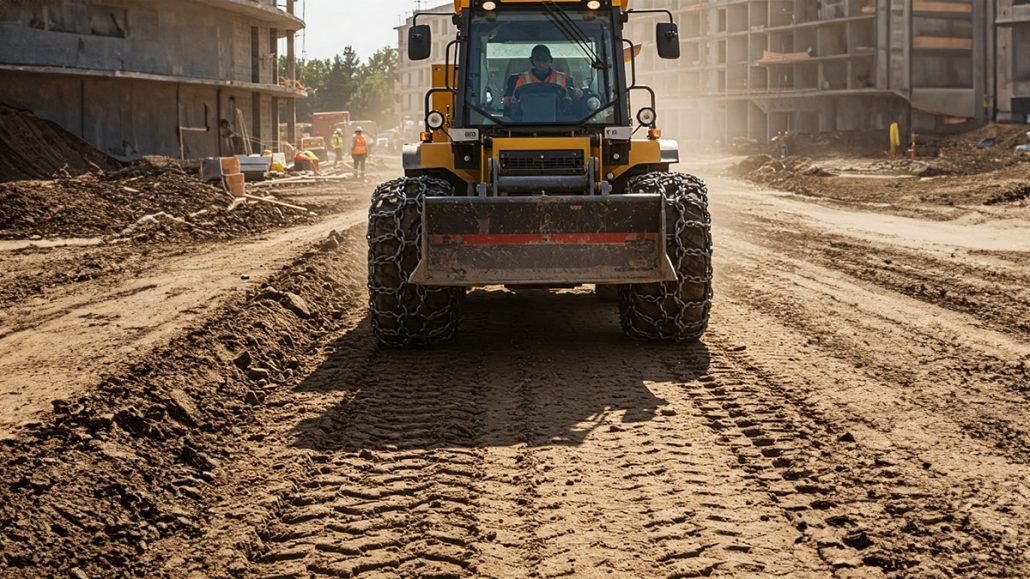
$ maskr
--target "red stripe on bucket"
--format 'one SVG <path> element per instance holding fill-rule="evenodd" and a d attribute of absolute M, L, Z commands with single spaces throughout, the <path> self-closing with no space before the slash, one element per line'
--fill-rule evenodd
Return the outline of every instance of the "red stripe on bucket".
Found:
<path fill-rule="evenodd" d="M 622 244 L 633 241 L 646 240 L 654 241 L 658 238 L 658 234 L 653 232 L 618 232 L 614 233 L 560 233 L 538 234 L 445 234 L 429 235 L 429 244 L 504 245 L 555 244 Z"/>

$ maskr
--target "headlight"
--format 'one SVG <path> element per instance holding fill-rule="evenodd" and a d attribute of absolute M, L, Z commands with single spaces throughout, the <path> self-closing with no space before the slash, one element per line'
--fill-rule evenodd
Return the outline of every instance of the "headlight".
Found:
<path fill-rule="evenodd" d="M 601 100 L 597 97 L 589 97 L 586 102 L 586 106 L 589 111 L 595 111 L 601 107 Z"/>
<path fill-rule="evenodd" d="M 589 0 L 587 3 L 587 8 L 591 10 L 597 10 L 601 7 L 601 2 L 598 0 Z"/>
<path fill-rule="evenodd" d="M 486 0 L 482 3 L 482 7 L 484 10 L 491 11 L 495 10 L 497 6 L 496 2 L 492 0 Z"/>
<path fill-rule="evenodd" d="M 438 130 L 442 128 L 445 122 L 445 118 L 443 114 L 437 111 L 431 111 L 426 117 L 426 125 L 432 130 Z"/>
<path fill-rule="evenodd" d="M 648 126 L 653 125 L 656 119 L 656 115 L 655 110 L 649 107 L 645 107 L 640 110 L 637 115 L 637 119 L 641 125 Z"/>

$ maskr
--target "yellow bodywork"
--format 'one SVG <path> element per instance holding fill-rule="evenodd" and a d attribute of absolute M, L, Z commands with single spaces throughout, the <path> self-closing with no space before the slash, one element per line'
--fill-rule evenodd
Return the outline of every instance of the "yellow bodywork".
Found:
<path fill-rule="evenodd" d="M 472 0 L 455 0 L 455 10 L 458 14 L 463 10 L 471 7 Z M 539 4 L 543 3 L 543 0 L 504 0 L 505 3 L 512 4 Z M 628 9 L 629 0 L 616 0 L 612 5 L 617 5 L 624 11 Z M 581 0 L 549 0 L 558 3 L 577 3 Z"/>
<path fill-rule="evenodd" d="M 553 136 L 498 138 L 493 139 L 491 149 L 482 151 L 480 167 L 473 169 L 460 169 L 455 167 L 454 156 L 448 132 L 452 125 L 455 108 L 454 93 L 439 90 L 431 95 L 431 108 L 444 114 L 446 121 L 442 129 L 432 132 L 431 142 L 421 143 L 419 164 L 421 169 L 445 169 L 467 183 L 482 183 L 491 181 L 489 158 L 498 159 L 501 150 L 583 150 L 586 158 L 594 157 L 601 160 L 598 173 L 592 177 L 596 181 L 607 180 L 612 181 L 636 166 L 662 163 L 659 141 L 649 139 L 633 139 L 631 143 L 628 164 L 607 165 L 602 161 L 607 158 L 604 141 L 592 146 L 588 137 L 561 137 Z M 458 72 L 456 65 L 433 64 L 432 69 L 432 87 L 437 88 L 457 88 Z M 455 11 L 459 12 L 470 7 L 472 0 L 455 0 Z M 526 4 L 541 3 L 541 0 L 503 0 L 507 4 L 522 3 Z M 629 0 L 615 0 L 615 4 L 623 10 L 628 9 Z M 581 0 L 552 0 L 558 2 L 578 2 Z"/>
<path fill-rule="evenodd" d="M 494 139 L 492 149 L 483 151 L 482 162 L 478 169 L 456 169 L 448 131 L 451 127 L 456 104 L 452 92 L 433 92 L 430 98 L 432 109 L 444 114 L 446 121 L 443 128 L 432 132 L 432 141 L 421 144 L 420 163 L 422 169 L 446 169 L 468 183 L 490 182 L 488 158 L 498 158 L 500 150 L 558 150 L 581 149 L 586 152 L 586 157 L 607 158 L 604 141 L 599 145 L 591 146 L 588 137 L 527 137 Z M 614 180 L 635 166 L 661 163 L 661 153 L 658 141 L 647 139 L 635 139 L 631 141 L 629 163 L 619 165 L 605 165 L 602 161 L 598 175 L 594 176 L 595 180 Z M 432 68 L 433 88 L 457 87 L 457 67 L 453 65 L 434 64 Z M 452 79 L 447 83 L 448 67 Z"/>
<path fill-rule="evenodd" d="M 445 130 L 434 132 L 433 142 L 422 143 L 420 150 L 420 169 L 444 169 L 452 173 L 467 183 L 481 183 L 490 181 L 488 158 L 498 159 L 500 151 L 525 150 L 584 150 L 586 158 L 593 157 L 600 159 L 607 158 L 604 144 L 591 146 L 589 137 L 528 137 L 494 138 L 491 150 L 483 150 L 482 161 L 478 169 L 455 169 L 454 155 L 451 142 L 446 136 Z M 659 141 L 646 139 L 635 139 L 631 141 L 629 163 L 620 165 L 605 165 L 602 161 L 597 175 L 592 176 L 596 181 L 616 179 L 635 166 L 660 164 L 662 161 Z"/>

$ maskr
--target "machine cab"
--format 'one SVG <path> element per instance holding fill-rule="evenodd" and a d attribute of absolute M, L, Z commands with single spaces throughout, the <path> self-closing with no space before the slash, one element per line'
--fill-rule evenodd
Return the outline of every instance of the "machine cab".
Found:
<path fill-rule="evenodd" d="M 597 127 L 627 124 L 624 64 L 619 11 L 599 2 L 587 3 L 501 5 L 493 10 L 473 9 L 467 14 L 468 40 L 461 48 L 459 60 L 458 110 L 463 118 L 454 120 L 467 127 L 503 126 L 507 128 L 553 126 Z"/>

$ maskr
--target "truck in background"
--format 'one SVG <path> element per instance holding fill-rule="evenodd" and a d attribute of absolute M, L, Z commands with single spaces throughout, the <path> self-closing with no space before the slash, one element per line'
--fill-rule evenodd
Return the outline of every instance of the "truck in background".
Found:
<path fill-rule="evenodd" d="M 351 117 L 349 111 L 335 111 L 333 112 L 318 112 L 312 113 L 311 131 L 309 136 L 323 138 L 327 143 L 330 142 L 332 133 L 338 125 L 350 123 Z"/>

